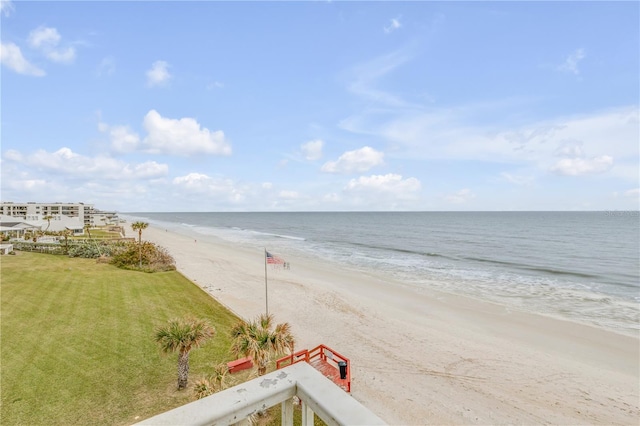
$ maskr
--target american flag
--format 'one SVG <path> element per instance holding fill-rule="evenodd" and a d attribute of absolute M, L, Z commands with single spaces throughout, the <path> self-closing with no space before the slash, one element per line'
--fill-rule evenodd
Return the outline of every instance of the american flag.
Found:
<path fill-rule="evenodd" d="M 266 252 L 266 260 L 267 264 L 285 264 L 285 260 L 277 256 L 273 255 L 267 251 Z"/>

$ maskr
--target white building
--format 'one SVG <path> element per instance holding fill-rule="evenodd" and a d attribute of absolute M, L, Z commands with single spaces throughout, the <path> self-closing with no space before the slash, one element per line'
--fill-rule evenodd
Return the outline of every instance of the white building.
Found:
<path fill-rule="evenodd" d="M 54 232 L 69 229 L 75 233 L 82 234 L 85 226 L 103 226 L 118 220 L 116 212 L 105 212 L 94 209 L 93 205 L 81 203 L 64 203 L 60 202 L 50 203 L 42 203 L 30 202 L 24 203 L 4 202 L 0 202 L 0 215 L 9 216 L 26 222 L 32 225 L 37 226 L 44 231 L 50 231 Z"/>
<path fill-rule="evenodd" d="M 0 215 L 0 234 L 8 236 L 11 238 L 22 238 L 25 236 L 26 232 L 30 232 L 40 230 L 39 227 L 28 223 L 20 219 L 9 216 L 4 215 Z"/>

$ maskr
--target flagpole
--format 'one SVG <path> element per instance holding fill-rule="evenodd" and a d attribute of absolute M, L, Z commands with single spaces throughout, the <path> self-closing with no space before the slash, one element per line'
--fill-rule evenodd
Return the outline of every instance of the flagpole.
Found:
<path fill-rule="evenodd" d="M 267 317 L 268 315 L 268 293 L 267 274 L 267 252 L 265 247 L 264 252 L 264 256 L 265 276 L 265 296 L 266 312 Z"/>

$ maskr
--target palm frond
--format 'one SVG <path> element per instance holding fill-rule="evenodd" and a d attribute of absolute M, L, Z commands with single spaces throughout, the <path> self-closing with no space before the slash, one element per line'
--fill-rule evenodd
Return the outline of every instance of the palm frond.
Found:
<path fill-rule="evenodd" d="M 190 351 L 192 347 L 198 347 L 207 340 L 215 335 L 215 329 L 205 320 L 191 318 L 171 319 L 166 326 L 156 329 L 155 339 L 163 352 L 167 353 L 179 351 L 181 352 Z"/>
<path fill-rule="evenodd" d="M 231 335 L 233 339 L 231 350 L 235 356 L 244 355 L 252 358 L 259 369 L 264 372 L 272 358 L 272 356 L 286 353 L 293 350 L 295 340 L 291 332 L 291 328 L 288 323 L 278 324 L 272 331 L 273 316 L 263 314 L 251 321 L 243 321 L 232 328 Z"/>

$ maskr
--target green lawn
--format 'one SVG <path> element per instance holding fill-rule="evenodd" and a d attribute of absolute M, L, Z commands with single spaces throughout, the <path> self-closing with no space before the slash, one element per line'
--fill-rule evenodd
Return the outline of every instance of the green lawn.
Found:
<path fill-rule="evenodd" d="M 91 228 L 88 233 L 87 231 L 82 235 L 73 236 L 72 239 L 89 239 L 89 232 L 92 239 L 118 239 L 122 236 L 117 232 L 111 232 L 105 229 L 95 228 Z"/>
<path fill-rule="evenodd" d="M 232 359 L 228 352 L 231 342 L 228 331 L 238 319 L 178 272 L 150 273 L 123 270 L 91 260 L 24 252 L 20 252 L 15 256 L 2 256 L 0 295 L 1 400 L 0 423 L 6 425 L 130 424 L 193 400 L 192 389 L 177 392 L 177 354 L 163 356 L 154 341 L 154 329 L 166 323 L 168 319 L 189 314 L 210 320 L 217 330 L 216 336 L 202 347 L 191 352 L 189 384 L 203 374 L 212 372 L 213 365 Z"/>

